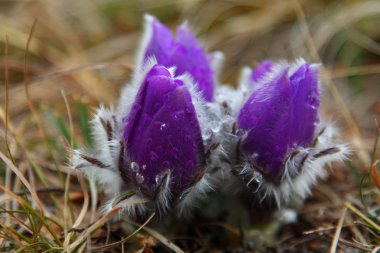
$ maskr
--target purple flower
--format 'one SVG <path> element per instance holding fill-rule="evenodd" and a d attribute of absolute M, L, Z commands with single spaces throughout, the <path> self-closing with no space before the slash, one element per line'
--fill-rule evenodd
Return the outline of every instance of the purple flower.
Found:
<path fill-rule="evenodd" d="M 99 184 L 103 185 L 106 193 L 110 199 L 104 209 L 110 211 L 116 206 L 120 207 L 131 216 L 140 216 L 145 214 L 149 211 L 156 211 L 162 215 L 175 209 L 178 216 L 188 216 L 198 201 L 206 196 L 208 191 L 213 189 L 209 169 L 215 167 L 209 160 L 218 149 L 214 145 L 210 152 L 211 142 L 204 141 L 201 133 L 209 128 L 209 120 L 200 94 L 195 91 L 195 86 L 192 81 L 192 77 L 187 74 L 175 76 L 173 68 L 167 68 L 158 64 L 154 58 L 147 60 L 144 67 L 136 70 L 130 84 L 125 87 L 121 93 L 120 101 L 117 110 L 100 107 L 92 121 L 94 136 L 95 152 L 89 153 L 82 150 L 75 150 L 72 159 L 73 167 L 81 171 L 90 178 L 94 178 Z"/>
<path fill-rule="evenodd" d="M 193 105 L 191 94 L 182 80 L 174 78 L 167 68 L 154 64 L 144 78 L 128 116 L 123 121 L 124 127 L 124 140 L 126 151 L 128 173 L 134 178 L 137 185 L 149 194 L 153 193 L 166 175 L 170 175 L 170 188 L 172 193 L 177 196 L 189 187 L 204 165 L 204 151 L 200 126 L 197 118 L 197 114 Z"/>
<path fill-rule="evenodd" d="M 208 101 L 213 101 L 214 90 L 213 71 L 207 58 L 205 51 L 196 39 L 185 23 L 178 27 L 175 39 L 170 30 L 164 25 L 159 22 L 155 17 L 146 14 L 145 32 L 142 43 L 142 47 L 138 56 L 138 66 L 142 66 L 146 60 L 152 57 L 156 57 L 157 63 L 166 67 L 170 67 L 174 66 L 176 69 L 176 74 L 180 75 L 185 73 L 189 73 L 194 78 L 198 85 L 198 91 L 202 93 L 205 100 Z"/>
<path fill-rule="evenodd" d="M 320 92 L 318 86 L 318 69 L 316 65 L 311 65 L 304 63 L 298 65 L 296 70 L 292 72 L 287 65 L 278 66 L 275 72 L 271 73 L 273 76 L 264 83 L 256 90 L 251 95 L 241 109 L 237 121 L 238 128 L 247 131 L 246 136 L 242 143 L 242 153 L 249 161 L 252 168 L 261 172 L 264 177 L 274 180 L 279 180 L 284 173 L 287 159 L 295 150 L 311 146 L 318 121 L 318 112 Z M 258 67 L 253 76 L 259 76 L 268 69 L 266 66 L 273 68 L 273 64 L 263 64 Z"/>

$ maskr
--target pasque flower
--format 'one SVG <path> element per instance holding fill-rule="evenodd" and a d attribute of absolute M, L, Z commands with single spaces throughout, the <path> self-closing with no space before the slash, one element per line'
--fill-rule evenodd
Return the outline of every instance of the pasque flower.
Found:
<path fill-rule="evenodd" d="M 179 215 L 186 214 L 199 198 L 204 197 L 207 190 L 211 189 L 207 168 L 204 143 L 202 137 L 202 129 L 207 129 L 206 115 L 203 111 L 203 100 L 195 90 L 195 86 L 189 75 L 175 76 L 174 69 L 170 69 L 158 64 L 152 59 L 147 61 L 143 70 L 137 71 L 131 84 L 124 89 L 121 96 L 119 107 L 116 111 L 100 108 L 93 121 L 96 151 L 91 156 L 80 150 L 74 151 L 73 166 L 102 184 L 111 199 L 105 209 L 109 209 L 116 205 L 122 205 L 130 215 L 142 215 L 148 210 L 155 210 L 163 214 L 177 208 Z"/>
<path fill-rule="evenodd" d="M 262 200 L 267 196 L 274 197 L 278 203 L 293 199 L 306 197 L 317 178 L 325 175 L 324 165 L 336 160 L 344 159 L 349 149 L 344 145 L 336 144 L 333 128 L 319 119 L 320 91 L 317 65 L 300 60 L 293 64 L 285 62 L 278 63 L 268 60 L 262 62 L 254 69 L 245 69 L 238 90 L 228 86 L 213 85 L 219 81 L 216 75 L 220 71 L 222 53 L 207 55 L 185 23 L 177 29 L 176 37 L 154 17 L 145 15 L 145 29 L 132 80 L 123 88 L 117 108 L 106 109 L 102 106 L 98 109 L 92 121 L 94 141 L 94 151 L 74 150 L 71 162 L 73 167 L 101 184 L 110 200 L 104 210 L 120 206 L 131 216 L 141 216 L 153 210 L 163 215 L 171 212 L 183 217 L 217 185 L 226 189 L 228 185 L 244 191 L 243 195 Z"/>
<path fill-rule="evenodd" d="M 334 145 L 331 141 L 332 129 L 326 127 L 319 123 L 318 112 L 320 101 L 320 91 L 318 77 L 318 66 L 314 64 L 310 65 L 301 59 L 296 64 L 283 63 L 275 64 L 269 62 L 259 65 L 259 68 L 253 71 L 252 80 L 257 82 L 257 86 L 241 108 L 237 117 L 237 128 L 245 133 L 238 143 L 239 160 L 243 161 L 243 169 L 238 173 L 246 182 L 246 187 L 252 187 L 254 191 L 261 192 L 261 197 L 274 193 L 278 202 L 290 199 L 294 194 L 304 197 L 318 176 L 324 175 L 323 165 L 328 162 L 343 158 L 348 149 L 343 145 Z"/>
<path fill-rule="evenodd" d="M 147 74 L 138 92 L 129 114 L 124 120 L 124 141 L 127 153 L 125 158 L 127 163 L 123 173 L 131 175 L 136 183 L 146 191 L 152 193 L 157 185 L 161 183 L 165 174 L 172 178 L 171 187 L 171 192 L 176 195 L 180 195 L 191 184 L 195 177 L 205 165 L 204 156 L 204 148 L 202 140 L 201 131 L 196 112 L 192 102 L 191 94 L 182 80 L 174 78 L 167 68 L 158 65 L 154 65 Z"/>
<path fill-rule="evenodd" d="M 141 66 L 148 58 L 155 57 L 158 63 L 166 67 L 175 67 L 178 75 L 188 73 L 193 77 L 196 82 L 198 87 L 197 90 L 202 93 L 203 96 L 206 101 L 212 101 L 214 93 L 214 79 L 212 67 L 204 50 L 188 27 L 186 22 L 180 26 L 179 26 L 174 37 L 169 29 L 158 21 L 155 17 L 149 15 L 145 15 L 145 29 L 142 42 L 142 45 L 138 54 L 137 65 Z"/>

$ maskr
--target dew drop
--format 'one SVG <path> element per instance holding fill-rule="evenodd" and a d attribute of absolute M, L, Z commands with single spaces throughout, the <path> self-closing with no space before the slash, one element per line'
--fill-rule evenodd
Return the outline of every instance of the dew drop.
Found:
<path fill-rule="evenodd" d="M 163 131 L 167 129 L 167 125 L 164 123 L 160 125 L 160 131 Z"/>
<path fill-rule="evenodd" d="M 147 167 L 147 165 L 145 164 L 142 165 L 142 170 L 145 171 Z"/>
<path fill-rule="evenodd" d="M 179 119 L 179 116 L 177 112 L 171 112 L 170 114 L 172 119 L 177 120 Z"/>
<path fill-rule="evenodd" d="M 139 173 L 137 173 L 135 177 L 136 178 L 136 182 L 139 184 L 142 184 L 144 181 L 144 176 Z"/>
<path fill-rule="evenodd" d="M 155 180 L 156 184 L 162 183 L 161 182 L 163 178 L 163 175 L 162 174 L 158 174 L 155 176 Z"/>
<path fill-rule="evenodd" d="M 256 183 L 261 183 L 263 180 L 263 175 L 261 173 L 257 173 L 259 174 L 255 175 L 255 179 L 254 179 Z"/>
<path fill-rule="evenodd" d="M 131 162 L 130 166 L 132 171 L 137 173 L 138 171 L 139 173 L 140 168 L 138 164 L 139 163 L 133 162 Z"/>
<path fill-rule="evenodd" d="M 255 152 L 255 154 L 254 152 L 251 156 L 251 158 L 254 162 L 259 156 L 259 154 Z"/>

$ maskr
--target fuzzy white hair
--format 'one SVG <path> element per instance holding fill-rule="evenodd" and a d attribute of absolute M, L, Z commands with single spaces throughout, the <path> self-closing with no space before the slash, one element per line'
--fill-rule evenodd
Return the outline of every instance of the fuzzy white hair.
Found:
<path fill-rule="evenodd" d="M 190 218 L 192 214 L 193 209 L 199 207 L 197 205 L 201 200 L 205 199 L 210 191 L 214 191 L 214 184 L 212 176 L 207 172 L 201 179 L 192 186 L 185 190 L 180 197 L 176 208 L 178 211 L 178 217 Z"/>
<path fill-rule="evenodd" d="M 286 204 L 291 201 L 299 199 L 303 199 L 310 195 L 311 189 L 316 183 L 318 179 L 326 177 L 327 173 L 325 166 L 329 166 L 334 161 L 345 161 L 350 152 L 350 148 L 344 144 L 336 144 L 336 140 L 333 133 L 333 127 L 326 127 L 314 141 L 314 146 L 307 148 L 300 148 L 292 153 L 287 155 L 287 159 L 284 166 L 284 172 L 279 182 L 274 182 L 264 177 L 260 172 L 256 170 L 247 162 L 243 162 L 237 176 L 241 178 L 246 182 L 243 188 L 252 192 L 261 202 L 268 198 L 274 198 L 279 208 L 282 204 Z M 250 189 L 250 183 L 254 183 L 254 190 Z"/>

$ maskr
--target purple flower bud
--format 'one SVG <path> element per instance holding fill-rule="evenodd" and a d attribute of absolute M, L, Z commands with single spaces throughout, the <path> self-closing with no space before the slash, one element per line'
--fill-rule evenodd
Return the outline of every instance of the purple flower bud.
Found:
<path fill-rule="evenodd" d="M 176 74 L 180 75 L 185 73 L 189 73 L 194 78 L 198 85 L 198 90 L 202 93 L 205 100 L 212 101 L 214 93 L 213 72 L 204 49 L 198 42 L 185 23 L 178 28 L 175 39 L 167 27 L 159 22 L 155 17 L 146 14 L 145 19 L 146 19 L 145 32 L 142 44 L 142 48 L 138 58 L 138 66 L 140 66 L 148 59 L 154 56 L 159 64 L 168 67 L 176 66 Z"/>
<path fill-rule="evenodd" d="M 170 171 L 170 185 L 171 191 L 177 195 L 181 194 L 185 189 L 189 187 L 194 178 L 204 164 L 204 150 L 201 132 L 195 109 L 192 102 L 192 98 L 187 88 L 181 80 L 173 78 L 172 74 L 165 67 L 154 64 L 143 80 L 129 114 L 124 120 L 125 127 L 124 132 L 124 140 L 126 148 L 128 162 L 131 163 L 131 172 L 139 186 L 150 192 L 154 191 L 156 186 L 161 183 L 164 174 Z"/>
<path fill-rule="evenodd" d="M 319 105 L 318 70 L 316 65 L 309 65 L 303 62 L 294 73 L 291 73 L 288 66 L 277 66 L 272 78 L 268 79 L 258 89 L 253 92 L 240 111 L 237 122 L 238 128 L 247 131 L 247 135 L 242 144 L 242 152 L 248 159 L 254 168 L 260 171 L 266 177 L 275 180 L 280 179 L 284 172 L 286 159 L 294 151 L 298 148 L 306 148 L 311 145 L 314 137 L 315 128 L 318 122 L 318 117 L 317 112 Z M 253 76 L 260 76 L 268 66 L 272 68 L 273 64 L 265 63 L 256 70 Z"/>

